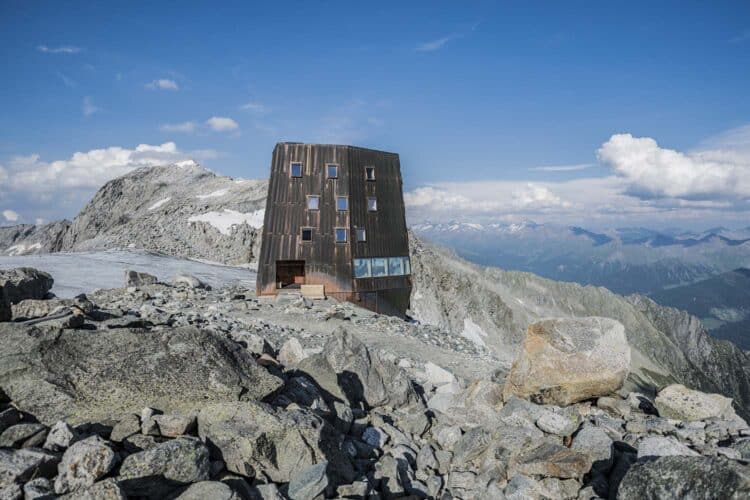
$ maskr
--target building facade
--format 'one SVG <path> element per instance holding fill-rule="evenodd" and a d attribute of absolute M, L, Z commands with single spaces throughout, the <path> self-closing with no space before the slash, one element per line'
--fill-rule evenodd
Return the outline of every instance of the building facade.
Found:
<path fill-rule="evenodd" d="M 285 289 L 298 287 L 303 284 L 323 285 L 327 296 L 356 303 L 374 311 L 402 316 L 408 307 L 412 284 L 399 158 L 397 154 L 344 145 L 321 145 L 294 143 L 278 143 L 273 153 L 257 278 L 258 295 L 273 295 Z"/>

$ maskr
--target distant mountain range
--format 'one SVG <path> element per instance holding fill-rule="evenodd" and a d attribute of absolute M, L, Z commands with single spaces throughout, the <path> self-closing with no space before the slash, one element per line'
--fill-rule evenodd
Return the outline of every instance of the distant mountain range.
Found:
<path fill-rule="evenodd" d="M 536 223 L 527 220 L 510 224 L 482 224 L 461 222 L 416 224 L 411 227 L 417 235 L 454 249 L 461 256 L 476 263 L 530 272 L 552 279 L 606 287 L 618 293 L 627 294 L 633 293 L 652 294 L 668 288 L 693 283 L 740 267 L 750 267 L 750 227 L 736 230 L 720 227 L 698 232 L 679 229 L 657 230 L 637 227 L 595 231 L 580 227 Z"/>

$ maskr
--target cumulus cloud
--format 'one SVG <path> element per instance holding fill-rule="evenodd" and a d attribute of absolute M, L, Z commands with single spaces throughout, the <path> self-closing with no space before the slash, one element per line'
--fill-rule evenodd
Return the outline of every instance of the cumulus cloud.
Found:
<path fill-rule="evenodd" d="M 6 221 L 10 222 L 14 222 L 18 221 L 19 217 L 19 214 L 13 210 L 9 209 L 5 209 L 2 213 L 3 216 Z"/>
<path fill-rule="evenodd" d="M 179 90 L 179 86 L 175 80 L 169 79 L 158 79 L 150 82 L 145 85 L 146 88 L 152 90 L 164 90 L 175 91 Z"/>
<path fill-rule="evenodd" d="M 39 45 L 37 48 L 38 51 L 43 53 L 58 54 L 75 54 L 80 52 L 84 49 L 74 46 L 64 46 L 50 47 L 46 45 Z"/>
<path fill-rule="evenodd" d="M 615 174 L 623 180 L 627 193 L 640 199 L 670 198 L 690 200 L 705 200 L 728 199 L 742 200 L 750 197 L 750 156 L 740 151 L 723 149 L 703 150 L 686 153 L 660 147 L 654 139 L 647 137 L 635 137 L 630 134 L 615 134 L 599 148 L 597 154 L 600 161 L 611 168 Z"/>
<path fill-rule="evenodd" d="M 188 121 L 184 122 L 171 124 L 167 123 L 160 126 L 160 130 L 164 132 L 192 133 L 196 131 L 198 127 L 197 123 L 193 121 Z"/>
<path fill-rule="evenodd" d="M 588 169 L 593 167 L 596 165 L 593 163 L 579 163 L 581 164 L 561 165 L 553 165 L 534 167 L 527 169 L 531 171 L 554 172 L 563 172 L 578 171 Z"/>
<path fill-rule="evenodd" d="M 223 132 L 234 131 L 238 129 L 239 127 L 238 123 L 234 120 L 232 118 L 224 117 L 213 116 L 206 121 L 206 125 L 210 128 L 215 131 Z"/>
<path fill-rule="evenodd" d="M 241 110 L 250 111 L 256 113 L 265 113 L 267 110 L 266 106 L 261 103 L 257 102 L 249 102 L 239 107 Z"/>

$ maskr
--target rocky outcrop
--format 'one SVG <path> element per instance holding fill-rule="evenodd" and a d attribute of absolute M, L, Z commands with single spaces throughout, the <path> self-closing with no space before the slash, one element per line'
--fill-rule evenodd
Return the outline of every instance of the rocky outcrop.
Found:
<path fill-rule="evenodd" d="M 131 328 L 107 329 L 94 333 L 84 330 L 60 330 L 40 324 L 29 327 L 7 324 L 0 325 L 0 386 L 19 406 L 50 425 L 61 419 L 76 423 L 137 412 L 146 405 L 170 411 L 182 410 L 186 412 L 198 409 L 211 401 L 233 401 L 250 398 L 261 398 L 275 391 L 282 381 L 265 370 L 239 345 L 209 332 L 191 328 L 169 328 L 159 331 L 147 331 Z"/>
<path fill-rule="evenodd" d="M 0 321 L 10 321 L 12 312 L 11 306 L 27 299 L 41 299 L 47 296 L 53 284 L 53 279 L 49 274 L 32 268 L 13 268 L 15 269 L 0 270 Z"/>
<path fill-rule="evenodd" d="M 630 364 L 630 349 L 627 343 L 623 325 L 616 321 L 606 318 L 562 318 L 541 321 L 530 325 L 519 356 L 513 364 L 505 382 L 504 397 L 516 395 L 544 404 L 568 405 L 580 401 L 606 395 L 621 388 L 629 372 Z"/>

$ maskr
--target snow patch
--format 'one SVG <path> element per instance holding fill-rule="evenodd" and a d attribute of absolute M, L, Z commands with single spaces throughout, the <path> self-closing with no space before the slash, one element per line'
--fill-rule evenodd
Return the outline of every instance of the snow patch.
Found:
<path fill-rule="evenodd" d="M 231 235 L 231 228 L 236 225 L 246 224 L 254 228 L 259 228 L 263 225 L 265 209 L 260 209 L 250 213 L 243 213 L 229 209 L 225 209 L 221 212 L 214 211 L 192 216 L 188 218 L 188 222 L 205 222 L 216 228 L 221 233 L 227 235 Z"/>
<path fill-rule="evenodd" d="M 168 197 L 158 201 L 149 207 L 148 208 L 147 210 L 150 211 L 156 210 L 169 201 L 170 201 L 171 197 Z"/>
<path fill-rule="evenodd" d="M 213 192 L 208 194 L 198 195 L 197 196 L 198 199 L 204 199 L 223 196 L 228 193 L 229 189 L 228 188 L 224 188 Z"/>
<path fill-rule="evenodd" d="M 5 253 L 9 256 L 19 256 L 27 254 L 33 252 L 34 250 L 38 250 L 42 247 L 41 243 L 35 243 L 30 245 L 20 244 L 11 246 L 6 249 Z"/>
<path fill-rule="evenodd" d="M 475 345 L 482 347 L 487 347 L 483 339 L 483 338 L 487 337 L 487 333 L 478 325 L 472 321 L 470 317 L 464 318 L 464 328 L 462 332 L 461 331 L 461 336 L 475 343 Z"/>
<path fill-rule="evenodd" d="M 173 164 L 178 167 L 185 168 L 183 167 L 197 166 L 197 163 L 193 160 L 183 160 L 185 161 L 180 161 Z"/>

